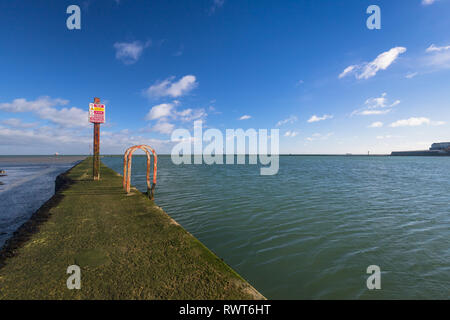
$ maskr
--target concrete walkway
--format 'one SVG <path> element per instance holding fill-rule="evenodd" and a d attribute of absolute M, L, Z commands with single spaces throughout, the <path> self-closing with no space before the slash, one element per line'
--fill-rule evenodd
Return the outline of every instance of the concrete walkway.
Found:
<path fill-rule="evenodd" d="M 255 289 L 144 195 L 135 189 L 127 196 L 122 189 L 122 177 L 102 164 L 100 181 L 92 181 L 92 160 L 88 158 L 57 179 L 58 192 L 21 228 L 0 252 L 0 299 L 265 299 Z M 66 282 L 69 276 L 66 268 L 75 264 L 81 268 L 81 289 L 68 290 Z"/>

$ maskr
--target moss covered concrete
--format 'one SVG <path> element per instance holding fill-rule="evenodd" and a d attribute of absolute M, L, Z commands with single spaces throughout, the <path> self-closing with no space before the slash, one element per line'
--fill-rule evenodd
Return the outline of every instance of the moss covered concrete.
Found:
<path fill-rule="evenodd" d="M 15 235 L 2 250 L 0 261 L 0 299 L 264 299 L 264 297 L 194 237 L 186 231 L 143 194 L 134 188 L 129 196 L 122 191 L 122 177 L 102 164 L 100 181 L 92 181 L 92 160 L 88 158 L 57 179 L 58 191 Z M 67 267 L 74 264 L 81 267 L 81 290 L 68 290 L 66 283 L 68 276 Z"/>

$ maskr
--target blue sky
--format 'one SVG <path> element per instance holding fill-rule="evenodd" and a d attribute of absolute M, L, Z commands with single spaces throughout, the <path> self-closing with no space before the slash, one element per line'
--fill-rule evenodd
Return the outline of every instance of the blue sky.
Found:
<path fill-rule="evenodd" d="M 87 154 L 92 140 L 92 127 L 87 121 L 88 105 L 96 95 L 107 105 L 107 122 L 102 128 L 101 153 L 120 153 L 135 143 L 148 143 L 160 153 L 169 153 L 171 149 L 170 132 L 177 128 L 193 129 L 193 120 L 202 119 L 207 128 L 228 129 L 280 129 L 280 153 L 377 153 L 389 153 L 393 150 L 426 149 L 433 142 L 450 140 L 450 18 L 450 0 L 400 0 L 392 1 L 338 0 L 254 1 L 220 0 L 155 0 L 149 1 L 115 0 L 81 1 L 1 1 L 0 6 L 0 154 Z M 368 30 L 366 8 L 373 3 L 381 7 L 381 30 Z M 81 8 L 81 30 L 68 30 L 66 8 L 73 3 Z"/>

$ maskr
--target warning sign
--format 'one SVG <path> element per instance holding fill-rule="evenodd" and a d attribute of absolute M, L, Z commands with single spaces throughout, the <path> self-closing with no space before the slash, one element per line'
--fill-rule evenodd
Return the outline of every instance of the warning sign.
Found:
<path fill-rule="evenodd" d="M 91 103 L 89 105 L 89 122 L 94 123 L 105 123 L 105 105 L 101 104 L 97 104 Z"/>

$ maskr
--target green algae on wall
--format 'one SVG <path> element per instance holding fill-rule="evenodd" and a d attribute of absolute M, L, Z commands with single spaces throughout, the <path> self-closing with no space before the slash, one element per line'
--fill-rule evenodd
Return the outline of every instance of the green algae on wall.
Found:
<path fill-rule="evenodd" d="M 3 248 L 0 261 L 0 299 L 263 299 L 265 298 L 219 258 L 144 195 L 135 189 L 127 196 L 122 189 L 122 177 L 102 164 L 100 181 L 92 181 L 92 159 L 88 158 L 58 178 L 56 194 L 15 235 Z M 68 290 L 66 282 L 68 277 L 67 268 L 75 264 L 81 268 L 81 289 Z"/>

